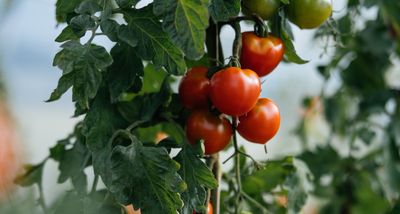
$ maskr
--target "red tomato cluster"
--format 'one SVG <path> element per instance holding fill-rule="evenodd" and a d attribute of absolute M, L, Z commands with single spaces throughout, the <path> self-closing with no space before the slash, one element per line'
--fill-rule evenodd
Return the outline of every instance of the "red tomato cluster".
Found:
<path fill-rule="evenodd" d="M 200 140 L 204 140 L 205 152 L 206 155 L 214 154 L 222 150 L 229 144 L 233 131 L 231 123 L 226 116 L 228 115 L 238 119 L 237 130 L 242 137 L 251 142 L 262 144 L 267 142 L 277 133 L 280 123 L 280 116 L 278 107 L 270 100 L 266 98 L 259 98 L 261 87 L 260 76 L 264 76 L 272 72 L 282 60 L 284 52 L 284 46 L 281 40 L 272 36 L 262 37 L 258 37 L 254 32 L 244 32 L 242 41 L 243 45 L 241 56 L 241 63 L 243 68 L 233 67 L 227 67 L 218 71 L 209 79 L 207 76 L 208 68 L 204 67 L 195 67 L 188 71 L 181 81 L 179 88 L 179 93 L 181 101 L 184 106 L 192 111 L 187 120 L 186 125 L 186 132 L 189 142 L 193 144 Z M 213 108 L 217 109 L 222 114 L 216 115 L 208 111 Z"/>

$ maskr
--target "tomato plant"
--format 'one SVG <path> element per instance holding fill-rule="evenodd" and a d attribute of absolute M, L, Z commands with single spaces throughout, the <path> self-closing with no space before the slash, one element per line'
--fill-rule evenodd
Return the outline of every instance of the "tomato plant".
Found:
<path fill-rule="evenodd" d="M 142 213 L 190 214 L 204 210 L 209 201 L 212 213 L 301 213 L 309 195 L 323 199 L 320 213 L 399 213 L 399 119 L 399 86 L 389 81 L 394 59 L 399 56 L 398 40 L 388 35 L 390 27 L 397 32 L 400 26 L 398 17 L 399 5 L 393 0 L 365 1 L 348 1 L 346 15 L 327 25 L 321 25 L 332 14 L 332 3 L 323 0 L 261 1 L 219 0 L 205 1 L 179 0 L 154 0 L 145 5 L 136 0 L 56 0 L 56 20 L 63 28 L 56 41 L 62 44 L 52 63 L 62 71 L 57 85 L 47 102 L 58 100 L 71 88 L 75 109 L 74 116 L 80 119 L 70 135 L 56 143 L 42 162 L 25 167 L 25 172 L 15 180 L 22 186 L 35 186 L 39 191 L 38 203 L 44 213 L 98 213 L 115 214 L 131 204 Z M 310 144 L 308 129 L 309 114 L 305 114 L 296 131 L 302 143 L 298 155 L 258 161 L 238 142 L 237 133 L 249 141 L 263 144 L 272 138 L 279 128 L 279 110 L 269 99 L 259 98 L 261 89 L 260 77 L 271 72 L 283 58 L 288 62 L 303 64 L 307 62 L 297 55 L 293 42 L 294 35 L 288 20 L 302 28 L 317 28 L 316 38 L 334 36 L 324 41 L 338 43 L 327 48 L 332 59 L 317 67 L 325 83 L 337 82 L 337 87 L 329 90 L 323 88 L 317 99 L 305 99 L 303 103 L 307 112 L 316 112 L 327 127 L 329 133 L 319 136 L 320 145 Z M 59 171 L 57 183 L 69 183 L 66 192 L 49 203 L 44 198 L 42 174 L 49 159 L 57 163 Z M 226 46 L 221 45 L 221 28 L 229 25 L 235 31 L 231 54 L 226 57 Z M 369 7 L 378 10 L 376 19 L 356 20 Z M 219 153 L 232 141 L 232 154 L 222 162 Z M 242 33 L 242 20 L 254 26 L 257 36 L 252 33 Z M 294 162 L 301 160 L 309 167 L 309 171 L 301 171 Z M 175 82 L 191 68 L 178 88 Z M 346 151 L 336 151 L 338 138 L 342 148 L 349 146 Z M 198 142 L 204 142 L 206 156 L 200 151 Z M 106 50 L 100 36 L 113 46 Z M 384 117 L 385 123 L 376 123 L 376 117 Z M 312 188 L 307 190 L 303 185 L 306 181 Z M 361 22 L 365 29 L 352 25 Z M 283 143 L 291 147 L 296 141 Z M 270 35 L 264 38 L 260 32 L 266 32 Z M 238 15 L 242 9 L 247 15 Z M 374 139 L 379 139 L 379 144 L 374 144 Z M 221 165 L 231 160 L 231 165 Z"/>
<path fill-rule="evenodd" d="M 228 120 L 222 116 L 218 117 L 213 115 L 205 110 L 194 110 L 190 115 L 187 121 L 186 130 L 187 136 L 190 142 L 194 144 L 200 140 L 204 140 L 205 154 L 208 155 L 216 153 L 224 149 L 229 143 L 231 139 L 232 133 L 232 129 L 230 124 Z"/>
<path fill-rule="evenodd" d="M 295 24 L 302 29 L 310 29 L 318 27 L 322 24 L 331 16 L 332 12 L 332 5 L 330 0 L 294 0 L 290 2 L 287 8 L 288 16 L 290 21 Z"/>
<path fill-rule="evenodd" d="M 264 38 L 258 36 L 252 32 L 243 32 L 242 35 L 242 45 L 241 58 L 240 62 L 243 69 L 250 69 L 254 71 L 261 77 L 266 75 L 273 71 L 278 65 L 281 61 L 284 55 L 284 45 L 281 39 L 270 35 Z"/>
<path fill-rule="evenodd" d="M 198 108 L 206 108 L 209 103 L 209 92 L 210 82 L 207 76 L 208 69 L 205 67 L 194 67 L 188 71 L 182 79 L 179 86 L 179 94 L 183 105 L 189 109 Z"/>
<path fill-rule="evenodd" d="M 258 98 L 261 91 L 261 84 L 258 75 L 254 71 L 247 69 L 242 69 L 235 67 L 229 67 L 219 71 L 213 75 L 211 79 L 210 90 L 210 97 L 213 105 L 220 111 L 226 114 L 236 116 L 242 115 L 248 112 L 252 109 L 256 103 Z"/>
<path fill-rule="evenodd" d="M 280 124 L 280 116 L 279 109 L 274 102 L 269 99 L 265 98 L 260 98 L 255 106 L 251 111 L 244 115 L 239 118 L 239 124 L 237 128 L 240 135 L 249 141 L 255 143 L 264 144 L 268 142 L 277 132 L 279 128 Z"/>
<path fill-rule="evenodd" d="M 278 12 L 278 9 L 280 5 L 280 0 L 243 0 L 242 3 L 242 12 L 246 15 L 258 14 L 260 17 L 266 20 L 269 19 Z"/>

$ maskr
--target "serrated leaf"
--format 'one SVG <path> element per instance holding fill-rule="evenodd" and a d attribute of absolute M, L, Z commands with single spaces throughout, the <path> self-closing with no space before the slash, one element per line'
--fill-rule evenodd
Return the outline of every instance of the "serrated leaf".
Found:
<path fill-rule="evenodd" d="M 72 27 L 70 26 L 66 26 L 68 27 L 65 27 L 58 37 L 54 40 L 57 42 L 63 42 L 69 40 L 74 40 L 79 39 L 79 38 L 72 29 Z"/>
<path fill-rule="evenodd" d="M 169 82 L 165 79 L 163 85 L 159 92 L 141 95 L 136 97 L 132 100 L 128 102 L 124 102 L 118 103 L 118 108 L 121 113 L 127 121 L 133 123 L 137 121 L 150 121 L 153 117 L 160 106 L 169 100 L 171 92 L 169 87 Z"/>
<path fill-rule="evenodd" d="M 179 75 L 185 73 L 186 67 L 182 51 L 174 45 L 166 33 L 162 31 L 161 23 L 152 14 L 152 6 L 148 6 L 139 10 L 132 10 L 125 12 L 124 16 L 128 23 L 128 27 L 134 32 L 135 38 L 138 42 L 137 50 L 142 59 L 147 60 L 152 60 L 157 68 L 165 67 L 168 73 Z"/>
<path fill-rule="evenodd" d="M 100 22 L 100 28 L 101 30 L 111 41 L 116 42 L 117 42 L 118 38 L 118 29 L 119 25 L 115 20 L 109 19 L 105 19 Z"/>
<path fill-rule="evenodd" d="M 101 89 L 94 100 L 90 110 L 86 116 L 83 125 L 83 133 L 86 137 L 86 142 L 89 149 L 92 153 L 92 162 L 96 174 L 100 175 L 102 179 L 105 183 L 109 182 L 111 176 L 109 159 L 111 152 L 111 146 L 110 139 L 115 131 L 127 127 L 128 124 L 120 115 L 115 107 L 110 103 L 108 89 Z"/>
<path fill-rule="evenodd" d="M 177 172 L 179 168 L 179 164 L 171 159 L 165 148 L 159 147 L 144 147 L 134 136 L 130 136 L 132 143 L 128 146 L 116 146 L 113 150 L 111 158 L 112 162 L 111 171 L 113 175 L 110 183 L 106 184 L 111 192 L 115 195 L 118 200 L 125 204 L 132 204 L 136 208 L 140 208 L 143 213 L 154 214 L 162 213 L 171 214 L 175 214 L 183 205 L 179 193 L 186 189 L 186 185 L 179 176 Z"/>
<path fill-rule="evenodd" d="M 161 16 L 163 20 L 162 25 L 164 30 L 172 39 L 184 52 L 189 59 L 198 59 L 204 54 L 205 30 L 208 25 L 208 2 L 203 2 L 200 0 L 155 0 L 153 8 L 155 15 Z"/>
<path fill-rule="evenodd" d="M 182 193 L 182 198 L 184 202 L 183 213 L 192 213 L 194 209 L 199 212 L 204 205 L 206 200 L 206 188 L 213 189 L 218 186 L 217 180 L 215 179 L 213 174 L 203 161 L 201 160 L 191 146 L 187 141 L 180 153 L 176 156 L 175 160 L 181 164 L 181 169 L 180 167 L 179 173 L 188 186 L 188 190 Z"/>
<path fill-rule="evenodd" d="M 56 18 L 58 22 L 66 22 L 67 20 L 67 15 L 74 12 L 75 8 L 84 0 L 57 0 L 56 5 Z"/>
<path fill-rule="evenodd" d="M 73 84 L 73 101 L 77 102 L 83 109 L 88 108 L 89 99 L 93 99 L 96 94 L 102 80 L 102 72 L 113 62 L 111 57 L 103 47 L 92 44 L 90 45 L 82 45 L 76 41 L 70 41 L 60 46 L 64 49 L 55 55 L 54 64 L 63 70 L 63 74 L 56 89 L 52 93 L 48 101 L 53 101 L 59 99 L 64 92 Z"/>
<path fill-rule="evenodd" d="M 122 41 L 128 44 L 133 47 L 136 47 L 138 42 L 137 38 L 135 36 L 135 32 L 130 29 L 127 25 L 122 25 L 118 27 L 117 32 L 118 38 Z"/>
<path fill-rule="evenodd" d="M 210 14 L 214 21 L 214 22 L 227 21 L 231 18 L 236 16 L 239 14 L 241 6 L 240 4 L 240 0 L 211 0 L 211 3 L 209 7 Z"/>
<path fill-rule="evenodd" d="M 93 19 L 92 19 L 90 15 L 85 14 L 83 15 L 79 15 L 71 19 L 70 25 L 73 32 L 79 37 L 80 37 L 84 36 L 87 30 L 95 27 L 95 23 Z"/>
<path fill-rule="evenodd" d="M 84 142 L 84 138 L 81 136 L 77 136 L 78 140 L 75 142 L 73 147 L 64 151 L 60 158 L 59 164 L 59 168 L 60 174 L 58 178 L 58 183 L 63 183 L 69 179 L 73 180 L 78 178 L 84 174 L 83 170 L 85 169 L 89 161 L 90 155 Z"/>
<path fill-rule="evenodd" d="M 81 14 L 87 14 L 92 15 L 97 12 L 102 10 L 101 6 L 96 1 L 92 0 L 84 0 L 75 10 L 76 13 Z"/>
<path fill-rule="evenodd" d="M 130 46 L 117 43 L 111 51 L 111 55 L 113 58 L 113 64 L 109 67 L 108 80 L 111 98 L 111 102 L 115 102 L 122 93 L 127 91 L 135 82 L 141 82 L 141 78 L 144 74 L 142 61 L 137 55 L 135 50 Z"/>

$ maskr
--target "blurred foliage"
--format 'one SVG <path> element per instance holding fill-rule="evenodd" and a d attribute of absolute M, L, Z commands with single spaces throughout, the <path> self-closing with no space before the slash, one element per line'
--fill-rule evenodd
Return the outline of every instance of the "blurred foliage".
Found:
<path fill-rule="evenodd" d="M 328 41 L 334 41 L 333 56 L 331 61 L 318 67 L 318 71 L 324 79 L 326 83 L 319 97 L 323 107 L 321 112 L 329 128 L 326 140 L 315 148 L 310 142 L 311 135 L 307 130 L 305 124 L 312 115 L 306 115 L 298 126 L 297 132 L 302 140 L 304 147 L 304 152 L 297 157 L 306 163 L 309 169 L 309 181 L 313 187 L 310 193 L 322 201 L 321 213 L 343 214 L 348 213 L 398 213 L 400 190 L 400 126 L 400 85 L 394 85 L 389 72 L 400 72 L 399 67 L 395 65 L 400 60 L 400 21 L 399 17 L 400 5 L 398 1 L 385 0 L 373 1 L 349 0 L 346 14 L 318 31 L 315 37 L 322 38 L 329 37 Z M 377 11 L 376 17 L 371 19 L 364 18 L 363 14 L 372 12 Z M 327 87 L 333 81 L 340 85 L 333 90 Z M 308 101 L 312 98 L 305 98 L 305 108 L 309 109 L 313 107 Z"/>

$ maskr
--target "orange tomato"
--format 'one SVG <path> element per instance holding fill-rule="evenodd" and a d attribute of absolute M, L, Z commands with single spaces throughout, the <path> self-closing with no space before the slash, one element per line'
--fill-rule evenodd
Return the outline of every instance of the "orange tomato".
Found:
<path fill-rule="evenodd" d="M 136 210 L 134 208 L 132 205 L 129 205 L 125 207 L 128 214 L 141 214 L 141 213 L 140 209 Z"/>

